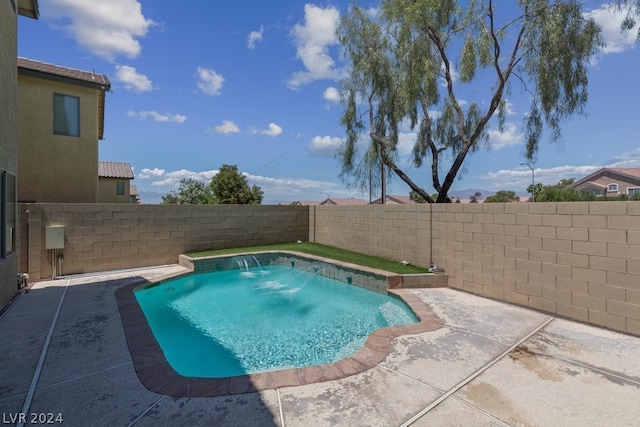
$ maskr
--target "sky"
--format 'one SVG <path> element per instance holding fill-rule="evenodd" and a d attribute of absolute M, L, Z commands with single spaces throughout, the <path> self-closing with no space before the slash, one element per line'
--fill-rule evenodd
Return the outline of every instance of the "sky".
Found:
<path fill-rule="evenodd" d="M 213 1 L 123 0 L 39 0 L 40 20 L 19 18 L 18 56 L 58 65 L 107 75 L 112 84 L 106 99 L 104 140 L 99 141 L 99 160 L 131 163 L 143 203 L 160 203 L 161 196 L 177 188 L 182 177 L 209 181 L 223 164 L 237 165 L 250 185 L 258 185 L 264 192 L 263 204 L 355 197 L 369 200 L 369 195 L 350 190 L 340 179 L 340 161 L 334 156 L 346 134 L 339 122 L 344 109 L 339 100 L 339 81 L 347 75 L 349 67 L 334 33 L 340 17 L 346 13 L 352 1 L 336 0 L 327 2 L 250 0 L 242 2 Z M 536 183 L 553 184 L 564 178 L 580 178 L 603 167 L 640 167 L 640 45 L 635 38 L 637 27 L 627 35 L 619 34 L 620 14 L 610 11 L 603 2 L 586 0 L 583 7 L 602 27 L 607 47 L 589 64 L 589 97 L 584 116 L 576 116 L 562 126 L 562 139 L 557 143 L 541 142 L 533 172 L 524 165 L 522 125 L 529 103 L 522 91 L 515 90 L 509 95 L 507 123 L 502 133 L 492 124 L 488 146 L 467 157 L 464 173 L 455 182 L 451 190 L 482 189 L 486 191 L 510 190 L 524 194 L 533 177 Z M 410 166 L 411 141 L 414 135 L 407 126 L 401 135 L 399 166 L 415 181 L 431 194 L 430 169 Z M 408 195 L 409 187 L 396 177 L 389 187 L 388 194 Z M 359 1 L 359 5 L 374 13 L 378 2 Z"/>

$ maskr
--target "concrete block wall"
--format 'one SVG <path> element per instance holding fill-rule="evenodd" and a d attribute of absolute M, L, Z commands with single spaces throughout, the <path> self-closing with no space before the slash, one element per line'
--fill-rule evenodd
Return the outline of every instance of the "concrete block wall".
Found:
<path fill-rule="evenodd" d="M 573 202 L 566 203 L 400 205 L 341 207 L 331 206 L 314 208 L 311 235 L 317 242 L 360 252 L 398 260 L 407 259 L 418 265 L 429 265 L 429 248 L 433 247 L 433 261 L 445 269 L 449 286 L 487 297 L 517 304 L 619 331 L 640 335 L 640 202 Z M 430 208 L 433 215 L 431 225 L 429 216 Z M 428 242 L 431 233 L 434 241 Z"/>
<path fill-rule="evenodd" d="M 415 204 L 411 205 L 375 205 L 353 206 L 310 206 L 310 226 L 309 240 L 357 252 L 399 261 L 405 260 L 417 265 L 428 267 L 430 263 L 431 241 L 430 204 Z"/>
<path fill-rule="evenodd" d="M 45 248 L 45 227 L 53 225 L 65 226 L 62 271 L 63 275 L 177 263 L 179 255 L 185 252 L 290 242 L 307 239 L 309 227 L 308 207 L 292 206 L 222 205 L 142 205 L 111 204 L 20 204 L 21 212 L 30 212 L 22 215 L 22 228 L 28 232 L 21 246 L 21 267 L 28 269 L 31 281 L 52 277 L 50 255 Z"/>

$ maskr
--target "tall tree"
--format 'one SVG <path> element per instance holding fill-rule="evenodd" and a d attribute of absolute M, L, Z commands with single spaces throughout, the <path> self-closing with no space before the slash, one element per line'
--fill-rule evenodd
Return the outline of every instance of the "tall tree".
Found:
<path fill-rule="evenodd" d="M 200 181 L 190 178 L 181 179 L 177 190 L 170 191 L 167 195 L 162 196 L 162 204 L 213 204 L 214 200 L 210 186 Z"/>
<path fill-rule="evenodd" d="M 551 141 L 559 140 L 562 121 L 582 112 L 587 99 L 587 63 L 602 45 L 600 30 L 593 20 L 584 17 L 579 0 L 521 0 L 508 6 L 517 12 L 510 16 L 497 12 L 493 0 L 469 0 L 464 8 L 454 0 L 382 0 L 379 15 L 373 15 L 354 5 L 342 19 L 338 29 L 338 38 L 351 62 L 351 73 L 342 83 L 344 110 L 342 122 L 346 129 L 347 139 L 339 153 L 342 163 L 342 176 L 357 173 L 359 144 L 364 133 L 380 154 L 380 160 L 427 202 L 446 202 L 447 194 L 457 175 L 463 171 L 467 155 L 482 147 L 488 140 L 488 124 L 494 117 L 499 130 L 504 129 L 507 107 L 506 98 L 514 85 L 530 94 L 531 106 L 524 124 L 526 158 L 534 159 L 544 130 L 548 130 Z M 417 168 L 430 161 L 432 184 L 437 193 L 435 200 L 397 165 L 397 150 L 401 124 L 407 124 L 416 135 L 413 151 L 413 163 Z M 483 87 L 490 88 L 481 99 L 464 103 L 457 94 L 472 84 L 479 93 Z M 439 174 L 448 167 L 442 181 Z"/>
<path fill-rule="evenodd" d="M 210 184 L 214 197 L 215 204 L 261 204 L 263 196 L 263 192 L 258 186 L 254 185 L 251 187 L 248 185 L 246 177 L 239 172 L 236 165 L 231 165 L 223 164 L 217 174 L 213 176 Z"/>

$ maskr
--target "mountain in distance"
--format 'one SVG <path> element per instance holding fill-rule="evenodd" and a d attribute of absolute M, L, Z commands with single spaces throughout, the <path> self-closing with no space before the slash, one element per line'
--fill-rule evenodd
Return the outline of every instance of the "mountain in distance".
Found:
<path fill-rule="evenodd" d="M 489 196 L 494 195 L 496 191 L 487 190 L 483 189 L 463 189 L 461 190 L 449 191 L 448 195 L 452 199 L 460 198 L 461 199 L 470 199 L 478 191 L 481 195 L 478 199 L 482 200 Z"/>

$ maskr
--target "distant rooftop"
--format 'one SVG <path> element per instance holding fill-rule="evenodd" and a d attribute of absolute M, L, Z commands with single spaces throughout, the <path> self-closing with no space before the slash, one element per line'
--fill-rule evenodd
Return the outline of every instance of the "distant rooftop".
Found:
<path fill-rule="evenodd" d="M 98 161 L 98 176 L 104 178 L 115 178 L 130 179 L 134 179 L 134 175 L 131 167 L 129 163 L 123 162 L 116 162 Z"/>

